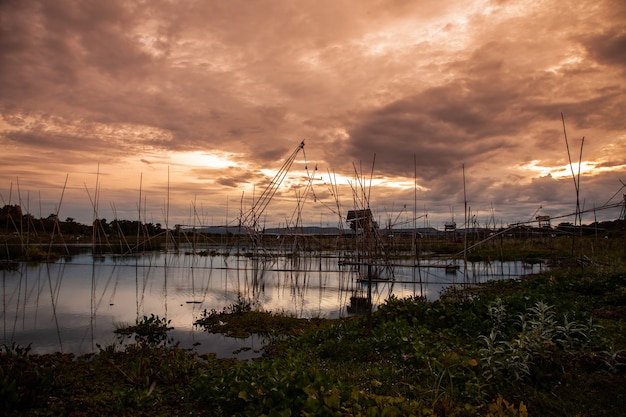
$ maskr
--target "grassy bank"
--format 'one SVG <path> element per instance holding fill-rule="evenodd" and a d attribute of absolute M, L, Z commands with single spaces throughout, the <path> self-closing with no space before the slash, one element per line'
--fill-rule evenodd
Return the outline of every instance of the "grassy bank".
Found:
<path fill-rule="evenodd" d="M 268 415 L 283 416 L 306 415 L 527 416 L 621 416 L 626 408 L 626 270 L 614 261 L 611 267 L 601 263 L 579 264 L 520 280 L 492 282 L 481 286 L 446 291 L 438 302 L 428 303 L 420 299 L 389 299 L 369 318 L 362 316 L 336 320 L 304 320 L 258 311 L 244 302 L 219 312 L 208 311 L 198 324 L 210 331 L 242 336 L 252 332 L 264 333 L 271 341 L 261 358 L 248 362 L 197 355 L 177 347 L 167 336 L 168 322 L 153 315 L 117 332 L 120 338 L 130 338 L 135 342 L 129 346 L 117 344 L 101 348 L 99 354 L 77 357 L 62 354 L 30 355 L 27 347 L 5 346 L 0 357 L 0 408 L 3 415 L 146 415 Z"/>

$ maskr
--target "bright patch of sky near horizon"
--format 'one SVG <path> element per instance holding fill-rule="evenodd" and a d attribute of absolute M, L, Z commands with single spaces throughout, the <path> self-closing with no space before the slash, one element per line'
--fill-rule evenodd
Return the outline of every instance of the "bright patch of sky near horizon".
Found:
<path fill-rule="evenodd" d="M 203 220 L 233 218 L 263 190 L 301 139 L 307 143 L 265 214 L 274 223 L 286 222 L 310 180 L 313 188 L 302 217 L 316 223 L 322 213 L 330 224 L 337 222 L 336 200 L 350 210 L 361 185 L 368 188 L 371 207 L 391 217 L 405 205 L 427 207 L 433 222 L 443 223 L 450 215 L 450 207 L 463 205 L 463 166 L 468 198 L 475 210 L 490 214 L 494 206 L 503 222 L 527 218 L 539 204 L 554 217 L 573 211 L 572 169 L 577 175 L 580 138 L 585 137 L 581 170 L 581 197 L 589 204 L 603 203 L 621 189 L 626 171 L 626 7 L 620 0 L 579 2 L 565 7 L 555 0 L 530 1 L 414 2 L 377 0 L 229 3 L 190 1 L 179 5 L 161 1 L 133 4 L 120 1 L 83 3 L 28 0 L 0 4 L 0 145 L 3 151 L 0 173 L 0 194 L 4 203 L 26 200 L 23 194 L 36 194 L 43 212 L 57 208 L 66 176 L 68 181 L 60 215 L 88 222 L 94 214 L 87 192 L 98 180 L 101 214 L 135 217 L 140 192 L 151 218 L 160 223 L 165 211 L 178 222 L 188 222 L 192 208 L 201 208 Z M 560 113 L 565 115 L 574 165 L 569 167 Z M 620 210 L 607 210 L 603 218 L 614 219 Z M 361 182 L 355 178 L 355 166 L 363 172 Z"/>

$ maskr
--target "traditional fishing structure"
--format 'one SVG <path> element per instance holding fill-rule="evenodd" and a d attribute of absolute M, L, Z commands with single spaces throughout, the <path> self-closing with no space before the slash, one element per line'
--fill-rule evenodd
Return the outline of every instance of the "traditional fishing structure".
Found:
<path fill-rule="evenodd" d="M 281 185 L 300 151 L 304 149 L 305 143 L 303 139 L 300 143 L 288 157 L 259 197 L 253 204 L 251 208 L 246 213 L 242 213 L 239 222 L 239 227 L 247 233 L 251 240 L 255 248 L 262 247 L 262 229 L 260 226 L 260 219 Z"/>

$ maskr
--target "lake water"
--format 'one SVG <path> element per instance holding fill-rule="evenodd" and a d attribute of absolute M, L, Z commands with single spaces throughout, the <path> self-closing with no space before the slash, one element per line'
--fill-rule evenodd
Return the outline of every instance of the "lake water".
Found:
<path fill-rule="evenodd" d="M 32 353 L 59 352 L 81 354 L 94 352 L 115 342 L 114 330 L 122 325 L 132 325 L 139 318 L 153 314 L 171 321 L 172 330 L 168 335 L 178 341 L 181 347 L 194 348 L 201 353 L 215 352 L 219 357 L 233 356 L 232 352 L 243 347 L 252 348 L 237 355 L 240 359 L 256 356 L 264 343 L 260 338 L 236 339 L 207 333 L 193 324 L 205 310 L 220 310 L 241 300 L 270 311 L 287 313 L 306 318 L 315 317 L 335 318 L 348 316 L 352 297 L 366 297 L 367 288 L 358 266 L 331 255 L 294 257 L 281 255 L 261 258 L 240 256 L 203 256 L 178 253 L 149 252 L 131 256 L 94 257 L 90 254 L 78 255 L 55 262 L 35 265 L 19 264 L 18 269 L 0 271 L 2 278 L 2 344 L 32 345 Z M 414 267 L 414 261 L 395 261 L 375 268 L 376 275 L 389 280 L 381 280 L 372 284 L 372 302 L 375 307 L 393 294 L 400 298 L 408 296 L 424 296 L 430 301 L 437 299 L 441 289 L 466 282 L 475 283 L 493 279 L 512 278 L 541 271 L 541 264 L 530 265 L 519 262 L 468 263 L 466 274 L 462 262 L 456 261 L 457 269 L 443 267 L 451 261 L 428 262 L 428 266 Z"/>

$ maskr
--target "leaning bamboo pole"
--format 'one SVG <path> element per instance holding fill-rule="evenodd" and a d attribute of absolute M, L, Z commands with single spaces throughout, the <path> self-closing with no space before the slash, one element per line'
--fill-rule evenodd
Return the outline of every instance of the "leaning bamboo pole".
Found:
<path fill-rule="evenodd" d="M 585 137 L 582 138 L 579 156 L 578 171 L 577 176 L 574 171 L 566 129 L 565 120 L 563 113 L 561 114 L 565 141 L 569 164 L 575 188 L 576 196 L 576 210 L 574 226 L 578 223 L 579 229 L 579 248 L 580 252 L 579 255 L 582 259 L 583 255 L 582 226 L 582 213 L 580 203 L 580 173 L 582 162 L 582 155 Z M 572 253 L 574 249 L 574 241 L 572 241 Z"/>
<path fill-rule="evenodd" d="M 62 190 L 58 206 L 57 207 L 54 218 L 54 222 L 53 229 L 50 236 L 50 242 L 48 252 L 48 257 L 52 253 L 52 249 L 54 241 L 55 231 L 56 230 L 60 237 L 62 243 L 65 249 L 66 254 L 69 254 L 69 250 L 64 240 L 59 222 L 59 215 L 60 211 L 67 185 L 69 174 L 67 174 Z"/>
<path fill-rule="evenodd" d="M 468 222 L 468 215 L 467 217 L 468 208 L 467 203 L 466 186 L 465 169 L 464 164 L 462 164 L 463 180 L 464 209 L 464 248 L 463 252 L 464 270 L 464 283 L 468 284 L 467 283 L 467 244 Z"/>
<path fill-rule="evenodd" d="M 142 220 L 141 213 L 142 188 L 143 177 L 143 173 L 140 173 L 139 193 L 138 204 L 138 224 L 135 250 L 138 251 L 140 246 L 140 236 L 142 231 L 141 224 Z"/>

